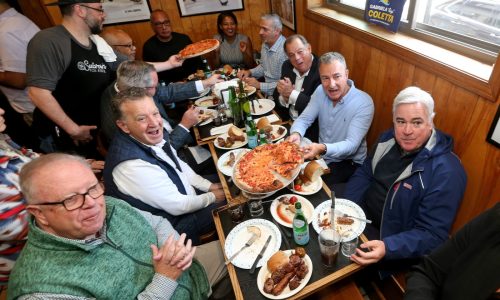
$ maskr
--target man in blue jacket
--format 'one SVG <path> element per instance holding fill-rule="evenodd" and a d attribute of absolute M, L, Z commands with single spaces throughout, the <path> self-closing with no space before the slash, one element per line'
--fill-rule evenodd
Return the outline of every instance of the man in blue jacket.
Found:
<path fill-rule="evenodd" d="M 369 241 L 360 245 L 363 250 L 359 249 L 350 258 L 358 264 L 367 265 L 381 261 L 381 274 L 383 278 L 393 266 L 404 267 L 407 263 L 428 253 L 446 240 L 464 192 L 466 184 L 466 173 L 458 158 L 453 152 L 453 138 L 434 128 L 433 122 L 434 112 L 434 102 L 431 95 L 417 87 L 407 87 L 396 96 L 393 105 L 393 118 L 394 128 L 382 134 L 373 152 L 351 178 L 347 184 L 345 197 L 359 204 L 364 210 L 368 219 L 373 219 L 373 227 L 369 225 L 365 231 Z"/>

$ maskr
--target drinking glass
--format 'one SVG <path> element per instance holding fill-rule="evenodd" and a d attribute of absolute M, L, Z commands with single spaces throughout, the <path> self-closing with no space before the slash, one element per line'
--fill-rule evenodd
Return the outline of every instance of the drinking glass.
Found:
<path fill-rule="evenodd" d="M 228 208 L 228 212 L 229 212 L 231 219 L 233 223 L 239 223 L 244 219 L 244 215 L 243 204 L 235 204 L 237 205 L 233 205 Z"/>
<path fill-rule="evenodd" d="M 353 254 L 355 253 L 358 243 L 358 237 L 355 237 L 354 239 L 347 241 L 342 241 L 341 250 L 342 254 L 347 257 L 349 257 Z"/>
<path fill-rule="evenodd" d="M 264 210 L 264 209 L 262 205 L 262 200 L 260 199 L 249 199 L 248 203 L 249 207 L 250 215 L 253 217 L 261 216 L 263 214 Z"/>
<path fill-rule="evenodd" d="M 332 267 L 335 263 L 338 255 L 340 243 L 340 236 L 334 229 L 328 228 L 321 231 L 318 238 L 320 248 L 321 256 L 323 264 L 327 267 Z"/>

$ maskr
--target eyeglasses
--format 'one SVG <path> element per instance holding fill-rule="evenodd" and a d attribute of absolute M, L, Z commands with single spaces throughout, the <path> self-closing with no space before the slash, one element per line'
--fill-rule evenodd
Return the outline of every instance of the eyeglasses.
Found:
<path fill-rule="evenodd" d="M 38 203 L 35 205 L 63 205 L 67 211 L 72 211 L 80 208 L 84 205 L 85 201 L 87 195 L 94 199 L 98 198 L 104 194 L 104 189 L 102 183 L 99 182 L 95 185 L 89 188 L 86 193 L 73 195 L 61 201 L 57 202 L 52 202 Z"/>
<path fill-rule="evenodd" d="M 98 9 L 100 8 L 96 8 L 89 6 L 81 4 L 78 5 L 95 11 L 96 11 L 100 13 L 100 14 L 104 14 L 104 10 L 102 8 Z"/>
<path fill-rule="evenodd" d="M 170 27 L 170 25 L 171 25 L 169 20 L 165 20 L 167 21 L 159 22 L 153 22 L 152 24 L 156 27 L 164 27 L 162 26 Z"/>
<path fill-rule="evenodd" d="M 129 43 L 131 44 L 126 44 L 112 45 L 110 46 L 122 47 L 126 47 L 131 49 L 136 46 L 134 44 L 134 43 Z"/>

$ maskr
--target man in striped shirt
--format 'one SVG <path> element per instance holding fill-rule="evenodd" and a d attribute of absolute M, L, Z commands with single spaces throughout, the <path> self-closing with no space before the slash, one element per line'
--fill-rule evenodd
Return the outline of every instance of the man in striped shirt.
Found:
<path fill-rule="evenodd" d="M 240 70 L 237 76 L 247 84 L 261 90 L 264 93 L 268 95 L 272 95 L 279 79 L 281 75 L 281 67 L 284 61 L 288 59 L 284 51 L 284 47 L 285 37 L 281 34 L 282 28 L 282 24 L 278 15 L 274 14 L 266 14 L 261 17 L 259 34 L 262 40 L 261 57 L 261 63 L 255 68 L 248 70 Z M 264 77 L 265 82 L 260 82 L 256 79 Z"/>

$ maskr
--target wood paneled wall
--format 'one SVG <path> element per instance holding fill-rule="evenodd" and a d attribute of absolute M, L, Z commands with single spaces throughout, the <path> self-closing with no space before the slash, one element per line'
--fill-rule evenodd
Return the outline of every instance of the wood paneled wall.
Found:
<path fill-rule="evenodd" d="M 375 101 L 375 117 L 367 138 L 371 146 L 381 132 L 391 127 L 391 108 L 394 97 L 403 88 L 410 85 L 416 85 L 430 92 L 434 97 L 436 104 L 436 116 L 434 120 L 436 127 L 452 135 L 455 140 L 455 151 L 462 161 L 468 176 L 468 183 L 465 196 L 453 228 L 454 231 L 478 214 L 500 200 L 500 150 L 485 141 L 486 136 L 498 106 L 498 99 L 486 99 L 467 89 L 468 81 L 457 82 L 455 75 L 451 69 L 445 74 L 435 71 L 431 68 L 421 67 L 420 63 L 411 56 L 397 55 L 383 48 L 367 42 L 359 35 L 354 36 L 348 32 L 341 32 L 320 18 L 306 16 L 307 0 L 296 1 L 297 32 L 302 34 L 311 42 L 314 53 L 319 54 L 329 51 L 338 51 L 344 55 L 350 68 L 350 76 L 355 82 L 356 86 L 370 94 Z M 174 31 L 187 33 L 194 41 L 209 37 L 216 33 L 216 14 L 180 18 L 176 2 L 172 0 L 150 0 L 152 9 L 163 9 L 169 14 Z M 269 12 L 269 0 L 244 0 L 246 10 L 235 12 L 239 22 L 239 31 L 251 37 L 255 49 L 260 49 L 260 39 L 258 35 L 259 18 L 261 14 Z M 141 57 L 142 44 L 153 34 L 148 22 L 142 22 L 116 26 L 128 32 L 138 45 L 138 57 Z M 61 22 L 56 8 L 52 8 L 47 11 L 51 20 L 55 23 Z M 500 79 L 496 77 L 490 80 L 490 84 L 498 84 Z M 293 33 L 285 27 L 283 32 L 286 36 Z M 309 3 L 321 4 L 321 0 L 309 0 Z M 39 0 L 41 4 L 52 0 Z"/>
<path fill-rule="evenodd" d="M 454 151 L 461 159 L 467 173 L 468 181 L 466 192 L 461 206 L 453 227 L 454 232 L 476 215 L 500 201 L 500 150 L 485 140 L 498 106 L 498 99 L 486 99 L 466 89 L 468 82 L 454 83 L 446 78 L 455 77 L 451 68 L 448 75 L 438 75 L 427 68 L 420 67 L 417 62 L 397 56 L 390 52 L 367 43 L 363 38 L 355 38 L 345 32 L 341 32 L 330 26 L 320 18 L 305 16 L 305 4 L 298 20 L 303 25 L 301 33 L 309 40 L 315 53 L 320 54 L 330 51 L 337 51 L 344 55 L 350 70 L 350 78 L 354 80 L 356 86 L 371 95 L 375 104 L 375 116 L 367 138 L 369 145 L 373 145 L 380 133 L 392 126 L 392 101 L 399 91 L 408 86 L 415 85 L 431 93 L 435 101 L 436 116 L 434 122 L 437 128 L 453 136 L 455 141 Z"/>

